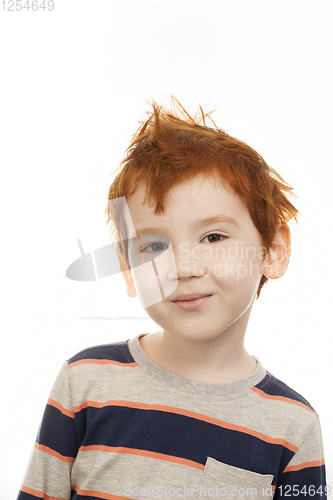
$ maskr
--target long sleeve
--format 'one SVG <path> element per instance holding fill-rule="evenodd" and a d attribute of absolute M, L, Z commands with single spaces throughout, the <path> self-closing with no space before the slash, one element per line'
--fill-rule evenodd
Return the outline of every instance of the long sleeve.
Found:
<path fill-rule="evenodd" d="M 326 499 L 326 480 L 322 433 L 319 419 L 318 418 L 301 445 L 279 477 L 275 491 L 274 500 L 294 497 L 307 498 L 311 498 L 315 500 L 322 500 Z"/>
<path fill-rule="evenodd" d="M 78 452 L 78 446 L 74 420 L 74 416 L 67 362 L 65 362 L 55 382 L 49 397 L 42 420 L 35 445 L 32 451 L 29 463 L 26 472 L 17 500 L 30 500 L 53 497 L 63 500 L 71 500 L 71 470 Z"/>

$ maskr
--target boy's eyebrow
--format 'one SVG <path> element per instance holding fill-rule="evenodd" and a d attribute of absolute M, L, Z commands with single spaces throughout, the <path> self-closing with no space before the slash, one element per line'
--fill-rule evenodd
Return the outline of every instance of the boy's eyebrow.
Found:
<path fill-rule="evenodd" d="M 222 214 L 220 215 L 213 216 L 206 218 L 197 220 L 193 225 L 194 227 L 198 227 L 199 228 L 203 226 L 217 222 L 224 222 L 232 224 L 238 227 L 239 227 L 239 225 L 236 221 L 236 220 L 231 217 L 226 216 Z M 160 228 L 152 227 L 148 227 L 150 228 L 140 228 L 136 229 L 136 234 L 159 234 L 164 231 Z"/>

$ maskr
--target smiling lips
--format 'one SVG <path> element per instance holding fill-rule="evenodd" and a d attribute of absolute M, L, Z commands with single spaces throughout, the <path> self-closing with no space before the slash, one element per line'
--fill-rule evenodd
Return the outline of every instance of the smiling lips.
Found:
<path fill-rule="evenodd" d="M 185 310 L 192 310 L 197 309 L 207 302 L 210 298 L 213 295 L 204 295 L 193 294 L 189 295 L 185 295 L 181 296 L 177 299 L 171 303 L 178 307 Z"/>

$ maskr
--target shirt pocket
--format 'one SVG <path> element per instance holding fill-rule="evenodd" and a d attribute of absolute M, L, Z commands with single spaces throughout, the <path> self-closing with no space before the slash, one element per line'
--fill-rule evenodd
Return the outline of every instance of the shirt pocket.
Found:
<path fill-rule="evenodd" d="M 200 484 L 196 493 L 197 498 L 208 496 L 215 499 L 224 500 L 242 500 L 264 498 L 267 500 L 272 498 L 272 493 L 271 486 L 274 476 L 269 474 L 261 474 L 225 464 L 208 456 L 205 466 Z"/>

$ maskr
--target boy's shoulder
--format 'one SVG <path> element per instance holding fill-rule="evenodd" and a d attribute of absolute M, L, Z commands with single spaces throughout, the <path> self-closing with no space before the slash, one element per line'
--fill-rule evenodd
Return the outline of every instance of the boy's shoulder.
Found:
<path fill-rule="evenodd" d="M 131 364 L 136 363 L 130 352 L 128 345 L 128 340 L 127 340 L 106 344 L 93 346 L 82 350 L 67 360 L 68 367 L 72 367 L 76 365 L 93 363 L 96 364 Z"/>
<path fill-rule="evenodd" d="M 263 398 L 267 400 L 275 401 L 279 401 L 292 404 L 306 409 L 318 416 L 315 410 L 307 400 L 301 395 L 281 380 L 270 373 L 271 372 L 266 371 L 266 376 L 255 386 L 251 390 L 259 395 Z"/>

